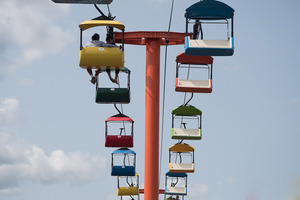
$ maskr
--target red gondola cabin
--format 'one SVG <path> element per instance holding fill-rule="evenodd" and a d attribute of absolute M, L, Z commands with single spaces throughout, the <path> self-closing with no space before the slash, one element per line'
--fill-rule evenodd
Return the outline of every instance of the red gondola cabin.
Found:
<path fill-rule="evenodd" d="M 118 114 L 108 118 L 105 122 L 105 147 L 116 147 L 125 148 L 133 147 L 133 125 L 134 121 L 129 117 L 123 114 Z"/>

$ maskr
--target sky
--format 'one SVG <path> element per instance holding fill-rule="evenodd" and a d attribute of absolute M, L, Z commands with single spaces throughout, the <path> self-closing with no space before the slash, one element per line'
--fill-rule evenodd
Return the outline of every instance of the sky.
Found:
<path fill-rule="evenodd" d="M 110 200 L 118 199 L 116 178 L 110 176 L 111 153 L 114 149 L 104 147 L 104 123 L 107 118 L 118 113 L 112 105 L 95 104 L 95 87 L 89 82 L 90 78 L 86 71 L 78 67 L 79 39 L 79 23 L 99 16 L 93 5 L 76 5 L 56 4 L 49 0 L 0 0 L 0 196 L 0 200 L 63 200 L 67 199 L 80 200 L 84 199 L 93 200 L 99 199 Z M 236 51 L 232 57 L 214 57 L 213 80 L 213 92 L 209 94 L 196 94 L 190 103 L 203 111 L 202 137 L 202 141 L 188 141 L 195 149 L 195 173 L 188 175 L 188 194 L 184 199 L 193 200 L 270 200 L 299 200 L 300 182 L 300 117 L 299 62 L 300 3 L 298 0 L 274 1 L 251 1 L 223 0 L 235 10 L 234 38 Z M 131 71 L 131 103 L 123 106 L 124 113 L 134 120 L 135 145 L 133 149 L 137 154 L 137 171 L 140 176 L 140 185 L 143 189 L 145 113 L 145 46 L 125 45 L 125 64 Z M 172 0 L 114 0 L 110 6 L 110 10 L 117 20 L 124 24 L 126 31 L 167 31 Z M 184 93 L 175 93 L 175 57 L 184 51 L 183 45 L 168 46 L 165 106 L 160 188 L 164 188 L 164 175 L 168 170 L 168 148 L 177 142 L 171 139 L 171 111 L 183 103 Z M 184 10 L 196 0 L 180 1 L 175 0 L 171 28 L 175 32 L 185 32 Z M 161 47 L 161 103 L 163 80 L 165 47 Z M 107 14 L 107 6 L 100 5 L 101 9 Z M 93 30 L 83 38 L 87 42 Z"/>

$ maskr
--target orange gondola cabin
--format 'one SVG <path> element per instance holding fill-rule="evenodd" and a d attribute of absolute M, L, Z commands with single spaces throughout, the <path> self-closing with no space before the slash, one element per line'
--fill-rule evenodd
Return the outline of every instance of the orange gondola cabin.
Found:
<path fill-rule="evenodd" d="M 213 57 L 209 56 L 195 56 L 187 55 L 184 53 L 180 53 L 176 58 L 176 62 L 177 64 L 176 69 L 176 73 L 175 92 L 183 92 L 204 93 L 212 93 L 212 73 Z"/>

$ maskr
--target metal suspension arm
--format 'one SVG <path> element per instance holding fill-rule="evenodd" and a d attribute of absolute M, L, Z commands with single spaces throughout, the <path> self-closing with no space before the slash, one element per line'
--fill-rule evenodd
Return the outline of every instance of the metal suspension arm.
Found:
<path fill-rule="evenodd" d="M 97 10 L 98 10 L 101 15 L 108 18 L 99 8 L 95 3 L 94 6 Z"/>

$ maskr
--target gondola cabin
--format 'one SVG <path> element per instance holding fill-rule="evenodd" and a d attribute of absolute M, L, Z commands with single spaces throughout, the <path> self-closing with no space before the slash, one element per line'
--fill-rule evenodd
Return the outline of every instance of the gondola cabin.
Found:
<path fill-rule="evenodd" d="M 111 70 L 107 71 L 107 69 L 101 69 L 101 73 L 98 76 L 97 82 L 96 85 L 96 93 L 95 102 L 99 104 L 125 104 L 130 103 L 130 70 L 125 67 L 121 69 Z M 113 77 L 117 70 L 119 71 L 118 80 L 118 84 L 113 83 L 109 80 L 108 75 L 107 73 L 111 73 L 111 77 L 112 75 Z"/>
<path fill-rule="evenodd" d="M 133 127 L 134 121 L 129 117 L 123 114 L 118 114 L 108 118 L 105 122 L 105 147 L 117 147 L 122 148 L 120 147 L 126 148 L 124 147 L 128 148 L 133 147 Z"/>
<path fill-rule="evenodd" d="M 96 69 L 104 67 L 111 69 L 119 69 L 124 67 L 124 36 L 122 42 L 122 47 L 84 47 L 82 43 L 82 39 L 83 31 L 92 28 L 100 26 L 111 27 L 116 28 L 120 30 L 124 33 L 125 26 L 120 22 L 112 20 L 88 20 L 83 22 L 79 25 L 80 31 L 80 41 L 79 64 L 80 67 L 86 69 Z"/>
<path fill-rule="evenodd" d="M 234 52 L 234 44 L 233 23 L 234 9 L 222 2 L 213 0 L 204 0 L 196 3 L 187 8 L 185 13 L 186 23 L 185 53 L 188 55 L 207 56 L 232 56 Z M 214 29 L 208 32 L 205 30 L 209 30 L 208 25 L 210 26 L 214 25 L 222 29 L 225 25 L 227 29 L 227 36 L 225 36 L 226 30 L 223 31 Z M 191 23 L 193 27 L 193 36 L 191 37 L 188 36 L 189 26 Z M 217 36 L 214 34 L 224 32 L 224 35 Z M 213 36 L 212 39 L 204 39 L 204 34 L 206 38 L 209 36 Z M 206 25 L 206 29 L 204 29 L 203 25 Z M 215 36 L 218 39 L 214 39 Z"/>
<path fill-rule="evenodd" d="M 176 73 L 175 92 L 183 92 L 204 93 L 212 93 L 212 73 L 213 57 L 209 56 L 193 56 L 187 55 L 184 53 L 180 53 L 176 58 L 176 62 L 177 64 L 176 69 Z M 202 73 L 206 71 L 206 73 Z"/>
<path fill-rule="evenodd" d="M 127 148 L 121 148 L 112 152 L 111 176 L 135 176 L 135 169 L 136 157 L 136 153 L 133 151 Z"/>
<path fill-rule="evenodd" d="M 58 3 L 63 3 L 70 4 L 68 3 L 77 4 L 109 4 L 113 1 L 111 0 L 52 0 L 53 2 Z"/>
<path fill-rule="evenodd" d="M 182 106 L 175 108 L 172 112 L 172 134 L 171 138 L 173 139 L 184 140 L 201 140 L 202 138 L 202 129 L 201 131 L 202 123 L 202 111 L 193 106 L 189 105 L 184 105 L 186 106 Z"/>
<path fill-rule="evenodd" d="M 180 143 L 174 145 L 169 148 L 169 172 L 174 173 L 192 173 L 195 171 L 194 162 L 194 148 L 191 146 L 187 144 Z"/>
<path fill-rule="evenodd" d="M 166 172 L 165 183 L 165 194 L 168 195 L 187 195 L 187 174 L 185 173 L 172 173 L 168 172 L 167 174 Z"/>
<path fill-rule="evenodd" d="M 118 176 L 117 187 L 118 185 L 118 196 L 138 196 L 138 200 L 139 198 L 139 175 L 137 174 L 134 175 L 136 176 Z"/>

